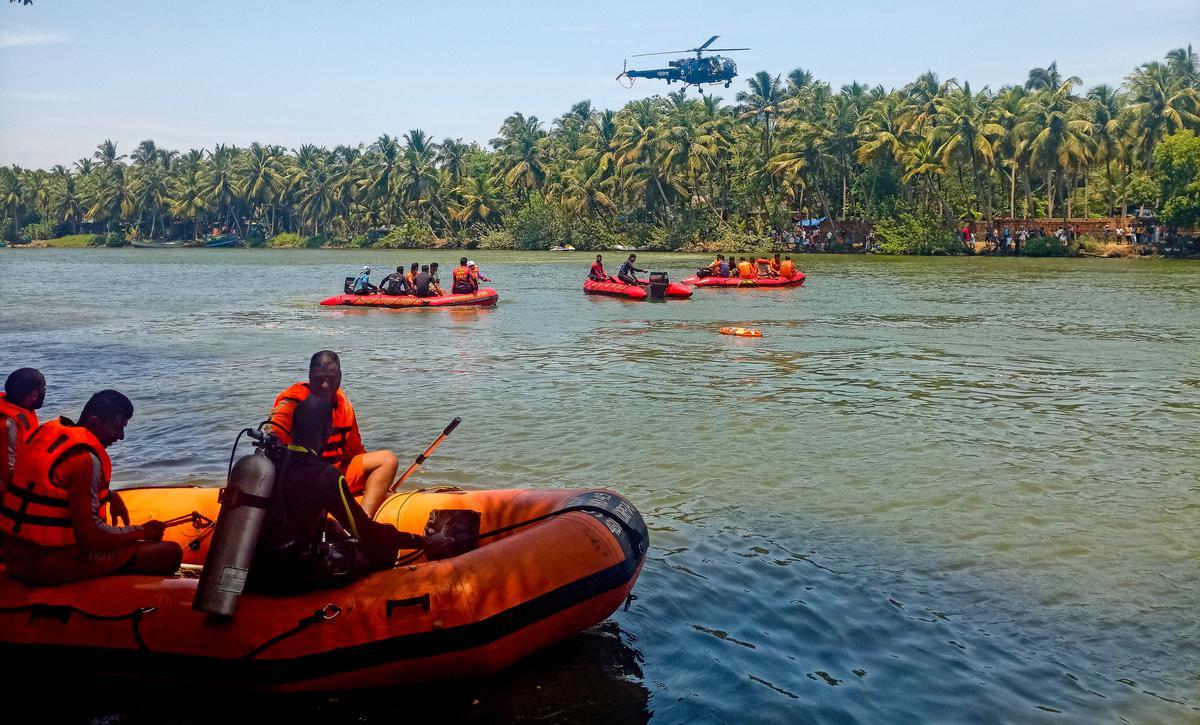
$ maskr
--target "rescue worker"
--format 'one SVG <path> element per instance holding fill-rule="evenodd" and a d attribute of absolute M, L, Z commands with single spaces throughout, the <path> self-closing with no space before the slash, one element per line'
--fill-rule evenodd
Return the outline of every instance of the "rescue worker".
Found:
<path fill-rule="evenodd" d="M 9 576 L 34 585 L 56 585 L 118 573 L 166 576 L 176 572 L 182 560 L 182 550 L 177 543 L 162 541 L 165 526 L 156 520 L 130 527 L 128 511 L 116 492 L 110 491 L 111 462 L 106 449 L 124 438 L 124 430 L 134 411 L 129 399 L 115 390 L 102 390 L 88 399 L 77 424 L 63 417 L 52 420 L 36 428 L 25 441 L 11 484 L 0 502 L 0 530 L 5 536 L 5 563 Z M 106 512 L 111 512 L 112 524 L 106 522 Z M 122 519 L 125 526 L 115 526 Z"/>
<path fill-rule="evenodd" d="M 773 257 L 769 262 L 769 269 L 772 277 L 780 277 L 780 270 L 782 265 L 780 253 L 775 253 Z"/>
<path fill-rule="evenodd" d="M 738 277 L 745 279 L 753 279 L 757 276 L 752 263 L 745 257 L 741 257 L 737 265 Z"/>
<path fill-rule="evenodd" d="M 0 394 L 0 496 L 9 483 L 15 466 L 18 447 L 39 424 L 36 411 L 43 405 L 46 389 L 46 382 L 41 372 L 33 368 L 20 368 L 9 374 L 4 385 L 4 392 Z"/>
<path fill-rule="evenodd" d="M 433 278 L 429 271 L 429 265 L 421 265 L 421 271 L 414 275 L 411 289 L 416 296 L 421 297 L 428 297 L 437 296 L 437 292 L 432 289 Z"/>
<path fill-rule="evenodd" d="M 473 260 L 467 261 L 467 265 L 471 270 L 472 274 L 476 281 L 476 288 L 478 288 L 478 282 L 481 281 L 490 283 L 492 280 L 482 275 L 481 271 Z"/>
<path fill-rule="evenodd" d="M 424 537 L 400 531 L 389 525 L 375 522 L 351 495 L 344 474 L 322 456 L 334 425 L 335 408 L 327 398 L 310 395 L 295 406 L 292 418 L 292 441 L 281 456 L 272 455 L 277 476 L 251 568 L 250 584 L 253 589 L 275 593 L 303 591 L 325 583 L 313 569 L 314 547 L 330 535 L 328 517 L 332 515 L 343 531 L 333 531 L 334 540 L 345 541 L 344 531 L 355 538 L 365 561 L 348 576 L 336 583 L 347 583 L 360 574 L 393 567 L 399 549 L 423 549 L 434 555 L 445 537 Z"/>
<path fill-rule="evenodd" d="M 736 258 L 732 253 L 725 261 L 725 265 L 720 268 L 721 276 L 728 277 L 737 277 Z"/>
<path fill-rule="evenodd" d="M 405 275 L 405 281 L 410 294 L 416 295 L 415 277 L 419 272 L 419 263 L 413 262 Z"/>
<path fill-rule="evenodd" d="M 710 263 L 707 267 L 703 267 L 697 270 L 697 277 L 704 278 L 718 275 L 721 266 L 724 261 L 724 257 L 722 254 L 718 254 L 713 262 Z"/>
<path fill-rule="evenodd" d="M 370 284 L 369 279 L 371 271 L 371 266 L 364 266 L 357 277 L 354 280 L 352 284 L 353 293 L 359 295 L 364 295 L 371 294 L 377 291 L 376 287 Z"/>
<path fill-rule="evenodd" d="M 472 273 L 466 257 L 460 258 L 460 264 L 452 271 L 452 293 L 457 294 L 470 294 L 478 290 L 478 280 Z"/>
<path fill-rule="evenodd" d="M 648 270 L 635 267 L 636 258 L 636 254 L 630 254 L 627 260 L 619 269 L 617 277 L 619 281 L 626 284 L 635 285 L 642 284 L 642 282 L 636 278 L 635 272 L 647 272 Z"/>
<path fill-rule="evenodd" d="M 386 277 L 381 281 L 380 288 L 383 293 L 390 295 L 403 295 L 408 293 L 408 289 L 404 267 L 401 265 L 396 267 L 396 271 Z"/>
<path fill-rule="evenodd" d="M 330 350 L 321 350 L 311 357 L 307 383 L 295 383 L 277 396 L 269 418 L 267 432 L 274 434 L 284 445 L 292 443 L 293 412 L 298 404 L 313 394 L 329 401 L 333 407 L 333 428 L 322 451 L 323 459 L 338 468 L 345 477 L 350 491 L 356 496 L 363 496 L 362 505 L 367 514 L 373 516 L 383 502 L 394 479 L 398 466 L 396 456 L 389 450 L 367 451 L 363 445 L 354 409 L 341 387 L 342 373 L 339 356 Z"/>
<path fill-rule="evenodd" d="M 598 254 L 589 271 L 588 278 L 591 280 L 599 282 L 605 282 L 610 281 L 611 278 L 606 273 L 603 267 L 602 260 L 602 255 Z"/>
<path fill-rule="evenodd" d="M 774 276 L 771 270 L 770 264 L 771 260 L 766 258 L 757 258 L 754 263 L 756 268 L 756 275 L 759 277 L 770 277 Z"/>
<path fill-rule="evenodd" d="M 795 276 L 797 270 L 790 256 L 786 256 L 781 263 L 779 274 L 781 278 L 789 279 Z"/>
<path fill-rule="evenodd" d="M 429 265 L 429 271 L 432 279 L 431 280 L 430 288 L 434 295 L 435 296 L 442 296 L 446 294 L 440 284 L 439 267 L 439 263 L 435 262 Z"/>

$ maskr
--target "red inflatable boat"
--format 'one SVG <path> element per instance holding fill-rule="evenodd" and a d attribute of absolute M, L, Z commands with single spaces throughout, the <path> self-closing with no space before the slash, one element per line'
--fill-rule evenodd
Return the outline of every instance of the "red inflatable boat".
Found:
<path fill-rule="evenodd" d="M 584 293 L 627 297 L 636 300 L 645 300 L 648 296 L 647 287 L 642 285 L 631 285 L 614 281 L 600 282 L 588 279 L 583 284 Z M 666 296 L 672 298 L 690 298 L 694 292 L 684 284 L 674 283 L 669 283 L 666 290 Z"/>
<path fill-rule="evenodd" d="M 417 297 L 410 295 L 397 295 L 375 294 L 367 295 L 341 294 L 323 300 L 320 305 L 331 306 L 342 305 L 368 307 L 401 308 L 445 307 L 460 306 L 492 306 L 498 302 L 498 291 L 492 288 L 481 288 L 472 294 L 453 294 L 434 297 Z"/>
<path fill-rule="evenodd" d="M 700 287 L 731 287 L 744 288 L 798 286 L 803 285 L 806 276 L 801 272 L 797 272 L 790 278 L 772 277 L 759 277 L 750 279 L 735 277 L 689 277 L 683 280 L 683 283 Z"/>

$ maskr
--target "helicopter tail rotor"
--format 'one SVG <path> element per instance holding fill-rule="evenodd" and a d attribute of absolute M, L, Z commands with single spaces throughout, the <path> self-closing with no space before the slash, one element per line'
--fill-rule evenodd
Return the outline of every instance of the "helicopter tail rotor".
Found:
<path fill-rule="evenodd" d="M 623 63 L 623 72 L 616 77 L 618 84 L 627 89 L 632 88 L 635 80 L 632 76 L 629 75 L 627 67 L 627 58 Z M 622 79 L 628 80 L 628 85 L 622 80 Z"/>

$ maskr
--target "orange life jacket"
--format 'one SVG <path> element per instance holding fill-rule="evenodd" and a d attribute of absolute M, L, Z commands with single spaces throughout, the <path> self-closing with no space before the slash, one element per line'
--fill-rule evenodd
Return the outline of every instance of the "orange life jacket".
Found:
<path fill-rule="evenodd" d="M 453 282 L 466 282 L 472 276 L 469 268 L 464 266 L 458 266 L 453 271 Z"/>
<path fill-rule="evenodd" d="M 322 458 L 344 472 L 352 457 L 364 452 L 354 410 L 343 390 L 339 387 L 333 409 L 331 433 L 322 452 Z M 285 445 L 293 443 L 292 429 L 295 407 L 312 393 L 307 383 L 296 383 L 279 394 L 276 399 L 269 420 L 270 429 Z"/>
<path fill-rule="evenodd" d="M 779 275 L 781 269 L 782 263 L 778 260 L 773 258 L 769 260 L 768 265 L 771 271 Z"/>
<path fill-rule="evenodd" d="M 748 261 L 740 261 L 737 265 L 739 277 L 750 279 L 755 278 L 757 275 L 752 264 Z"/>
<path fill-rule="evenodd" d="M 58 418 L 41 425 L 27 438 L 13 474 L 13 482 L 5 491 L 0 502 L 0 532 L 40 545 L 54 547 L 67 546 L 76 543 L 69 512 L 68 491 L 53 480 L 56 466 L 69 456 L 85 450 L 97 456 L 102 465 L 103 485 L 97 495 L 102 508 L 97 514 L 103 518 L 108 496 L 111 477 L 111 461 L 105 449 L 90 431 L 64 418 Z"/>
<path fill-rule="evenodd" d="M 10 458 L 10 449 L 19 450 L 28 434 L 39 425 L 36 413 L 6 401 L 5 393 L 0 392 L 0 494 L 9 482 L 16 461 Z"/>
<path fill-rule="evenodd" d="M 708 265 L 708 269 L 714 274 L 718 272 L 722 260 L 715 260 Z"/>
<path fill-rule="evenodd" d="M 779 272 L 779 275 L 784 278 L 790 278 L 795 275 L 796 269 L 792 260 L 784 260 L 781 264 Z"/>

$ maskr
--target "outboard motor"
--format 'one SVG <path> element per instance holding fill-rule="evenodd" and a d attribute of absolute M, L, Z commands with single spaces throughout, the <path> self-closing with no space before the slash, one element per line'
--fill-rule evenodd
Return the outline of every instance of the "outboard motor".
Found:
<path fill-rule="evenodd" d="M 663 272 L 651 272 L 649 276 L 649 297 L 654 300 L 658 300 L 662 301 L 666 299 L 666 292 L 669 282 L 667 273 Z"/>
<path fill-rule="evenodd" d="M 354 294 L 354 284 L 355 277 L 345 277 L 344 288 L 344 294 Z"/>
<path fill-rule="evenodd" d="M 263 434 L 250 431 L 251 436 L 258 440 L 258 450 L 237 460 L 230 472 L 227 484 L 219 496 L 221 506 L 212 542 L 197 588 L 192 607 L 196 610 L 224 616 L 233 616 L 245 586 L 275 482 L 275 467 L 264 451 L 270 444 Z"/>

